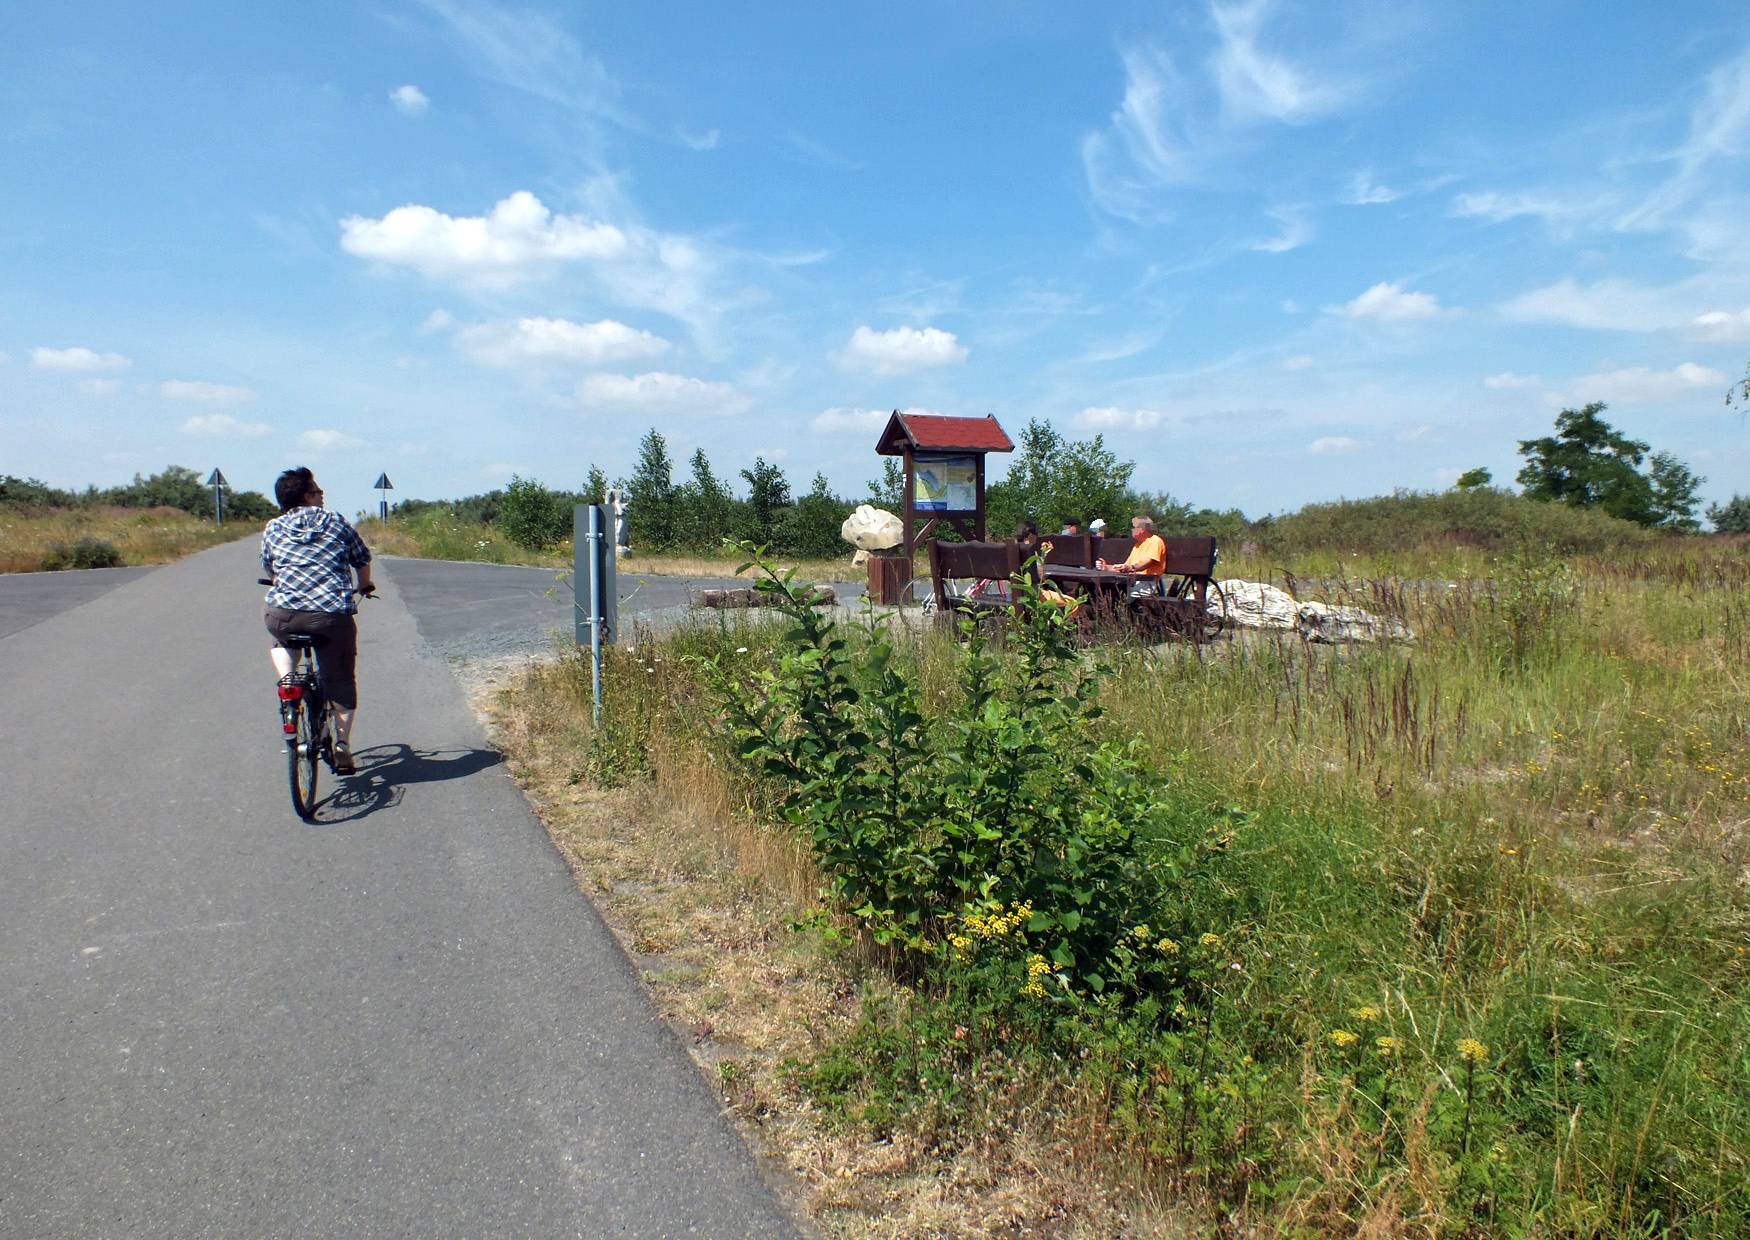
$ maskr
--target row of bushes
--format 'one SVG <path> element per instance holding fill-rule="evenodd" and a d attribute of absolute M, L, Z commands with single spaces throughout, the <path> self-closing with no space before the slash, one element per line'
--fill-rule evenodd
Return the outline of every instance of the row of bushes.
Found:
<path fill-rule="evenodd" d="M 86 487 L 82 492 L 53 487 L 36 479 L 0 474 L 0 506 L 20 510 L 72 509 L 102 507 L 147 508 L 165 507 L 178 509 L 195 516 L 209 516 L 213 510 L 213 493 L 195 469 L 172 465 L 151 476 L 135 475 L 131 483 L 111 488 Z M 240 520 L 266 520 L 278 514 L 277 505 L 257 491 L 230 491 L 225 497 L 225 515 Z"/>

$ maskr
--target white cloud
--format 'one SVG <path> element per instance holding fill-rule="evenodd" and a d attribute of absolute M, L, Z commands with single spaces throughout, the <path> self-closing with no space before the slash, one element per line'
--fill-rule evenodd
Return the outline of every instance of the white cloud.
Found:
<path fill-rule="evenodd" d="M 418 330 L 420 334 L 429 334 L 446 330 L 454 325 L 456 319 L 445 309 L 440 307 L 433 310 L 420 325 Z"/>
<path fill-rule="evenodd" d="M 130 359 L 118 353 L 100 353 L 84 347 L 73 347 L 62 349 L 39 347 L 32 349 L 31 364 L 35 368 L 73 372 L 109 371 L 125 369 L 132 364 Z"/>
<path fill-rule="evenodd" d="M 682 144 L 695 151 L 706 151 L 716 149 L 720 143 L 720 130 L 713 128 L 701 134 L 694 134 L 677 127 L 676 134 Z"/>
<path fill-rule="evenodd" d="M 1551 393 L 1547 398 L 1551 405 L 1576 405 L 1595 400 L 1612 404 L 1655 402 L 1690 397 L 1699 392 L 1721 393 L 1725 390 L 1727 379 L 1725 373 L 1687 361 L 1668 370 L 1656 370 L 1646 367 L 1635 367 L 1595 373 L 1575 379 L 1561 391 Z"/>
<path fill-rule="evenodd" d="M 429 98 L 414 84 L 404 84 L 391 91 L 389 97 L 395 108 L 405 116 L 416 117 L 423 115 L 429 108 Z"/>
<path fill-rule="evenodd" d="M 1157 428 L 1166 416 L 1159 411 L 1144 409 L 1125 409 L 1112 406 L 1084 408 L 1075 415 L 1073 420 L 1079 427 L 1099 432 L 1110 431 L 1142 431 Z"/>
<path fill-rule="evenodd" d="M 1309 72 L 1260 47 L 1260 34 L 1273 6 L 1266 0 L 1237 0 L 1233 3 L 1210 5 L 1220 43 L 1211 64 L 1225 114 L 1244 119 L 1259 118 L 1293 124 L 1303 124 L 1342 107 L 1349 99 L 1351 89 L 1335 81 L 1317 81 Z"/>
<path fill-rule="evenodd" d="M 458 331 L 453 339 L 458 350 L 478 364 L 506 367 L 545 362 L 576 363 L 590 366 L 651 359 L 662 355 L 671 348 L 668 340 L 610 319 L 582 325 L 568 320 L 535 317 L 473 325 Z"/>
<path fill-rule="evenodd" d="M 1540 387 L 1540 380 L 1535 376 L 1525 376 L 1509 371 L 1485 377 L 1482 381 L 1483 387 L 1493 390 L 1509 390 Z"/>
<path fill-rule="evenodd" d="M 1566 228 L 1593 218 L 1608 205 L 1603 200 L 1567 197 L 1547 192 L 1507 192 L 1485 191 L 1458 195 L 1454 200 L 1452 210 L 1458 217 L 1482 219 L 1492 223 L 1500 223 L 1522 217 L 1536 218 L 1553 228 Z"/>
<path fill-rule="evenodd" d="M 885 426 L 891 415 L 891 411 L 876 409 L 865 410 L 833 407 L 816 414 L 810 421 L 810 428 L 820 434 L 878 435 Z"/>
<path fill-rule="evenodd" d="M 744 412 L 751 406 L 751 400 L 727 383 L 708 381 L 666 372 L 654 372 L 636 375 L 604 373 L 587 376 L 576 387 L 577 402 L 587 409 L 604 406 L 624 410 L 730 416 Z"/>
<path fill-rule="evenodd" d="M 1251 242 L 1250 248 L 1258 252 L 1279 253 L 1291 251 L 1306 243 L 1313 236 L 1313 227 L 1301 208 L 1278 208 L 1268 211 L 1269 216 L 1276 221 L 1279 226 L 1275 235 Z"/>
<path fill-rule="evenodd" d="M 267 424 L 257 421 L 244 422 L 225 414 L 190 416 L 183 424 L 182 429 L 185 434 L 206 438 L 259 438 L 268 435 L 271 429 Z"/>
<path fill-rule="evenodd" d="M 352 215 L 341 221 L 343 250 L 358 257 L 414 269 L 429 278 L 458 280 L 499 288 L 550 273 L 570 261 L 618 259 L 627 255 L 632 244 L 625 232 L 611 224 L 574 215 L 554 214 L 534 194 L 519 190 L 499 202 L 483 217 L 453 217 L 427 206 L 412 204 L 395 208 L 379 219 Z"/>
<path fill-rule="evenodd" d="M 320 454 L 359 449 L 366 445 L 361 439 L 336 429 L 319 428 L 304 431 L 298 437 L 297 441 L 301 449 L 312 454 Z"/>
<path fill-rule="evenodd" d="M 1385 322 L 1406 322 L 1436 318 L 1443 312 L 1435 295 L 1407 291 L 1395 283 L 1380 282 L 1340 308 L 1340 313 L 1349 319 Z"/>
<path fill-rule="evenodd" d="M 159 393 L 169 399 L 205 403 L 245 403 L 255 399 L 256 393 L 247 387 L 217 384 L 199 381 L 170 380 L 159 384 Z"/>
<path fill-rule="evenodd" d="M 85 395 L 106 397 L 114 394 L 120 389 L 120 381 L 113 378 L 86 378 L 78 381 L 77 386 L 78 390 Z"/>
<path fill-rule="evenodd" d="M 1346 436 L 1329 436 L 1316 439 L 1307 445 L 1307 452 L 1317 455 L 1344 455 L 1352 453 L 1366 446 L 1365 442 Z"/>
<path fill-rule="evenodd" d="M 1517 296 L 1500 306 L 1500 314 L 1509 320 L 1552 323 L 1595 330 L 1648 332 L 1688 325 L 1694 314 L 1680 303 L 1687 300 L 1668 289 L 1648 288 L 1615 278 L 1582 285 L 1567 277 L 1555 283 Z"/>
<path fill-rule="evenodd" d="M 1729 342 L 1750 339 L 1750 307 L 1740 311 L 1711 311 L 1695 316 L 1692 326 L 1707 340 L 1717 342 Z"/>
<path fill-rule="evenodd" d="M 1378 205 L 1390 203 L 1402 196 L 1399 192 L 1376 182 L 1370 170 L 1362 170 L 1353 176 L 1348 193 L 1344 201 L 1350 205 Z"/>
<path fill-rule="evenodd" d="M 1303 354 L 1290 357 L 1284 360 L 1282 365 L 1285 370 L 1294 371 L 1309 369 L 1317 363 L 1314 357 Z"/>
<path fill-rule="evenodd" d="M 934 327 L 917 328 L 901 327 L 886 331 L 877 331 L 865 325 L 857 327 L 844 348 L 834 356 L 842 367 L 880 374 L 895 374 L 963 362 L 969 354 L 968 348 L 959 344 L 954 334 Z"/>

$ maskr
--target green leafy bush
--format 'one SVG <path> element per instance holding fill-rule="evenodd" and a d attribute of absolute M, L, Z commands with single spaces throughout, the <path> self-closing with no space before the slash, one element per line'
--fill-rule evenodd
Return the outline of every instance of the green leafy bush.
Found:
<path fill-rule="evenodd" d="M 122 557 L 118 549 L 109 540 L 93 537 L 84 537 L 71 544 L 58 544 L 44 557 L 42 566 L 45 571 L 56 571 L 70 569 L 86 569 L 116 567 L 122 564 Z"/>
<path fill-rule="evenodd" d="M 572 531 L 572 508 L 564 496 L 548 490 L 537 481 L 513 476 L 499 509 L 497 524 L 506 536 L 518 545 L 530 550 L 541 550 L 560 542 Z"/>

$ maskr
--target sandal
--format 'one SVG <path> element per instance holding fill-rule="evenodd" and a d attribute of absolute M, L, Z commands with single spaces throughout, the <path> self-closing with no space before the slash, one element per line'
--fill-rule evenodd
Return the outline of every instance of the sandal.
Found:
<path fill-rule="evenodd" d="M 348 744 L 336 741 L 333 746 L 333 770 L 338 775 L 350 775 L 356 773 L 357 768 Z"/>

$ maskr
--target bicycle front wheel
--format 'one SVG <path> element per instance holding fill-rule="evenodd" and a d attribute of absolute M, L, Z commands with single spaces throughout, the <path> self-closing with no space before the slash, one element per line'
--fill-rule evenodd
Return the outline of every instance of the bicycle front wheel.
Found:
<path fill-rule="evenodd" d="M 295 704 L 295 734 L 287 737 L 290 792 L 294 808 L 300 818 L 307 820 L 313 817 L 317 799 L 318 768 L 322 741 L 314 705 L 307 696 Z"/>

